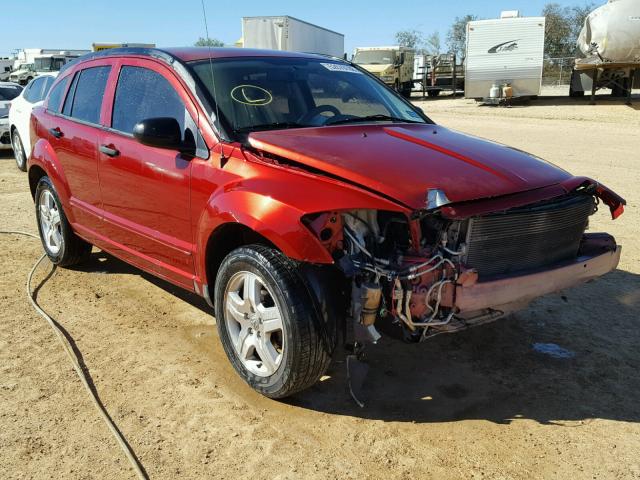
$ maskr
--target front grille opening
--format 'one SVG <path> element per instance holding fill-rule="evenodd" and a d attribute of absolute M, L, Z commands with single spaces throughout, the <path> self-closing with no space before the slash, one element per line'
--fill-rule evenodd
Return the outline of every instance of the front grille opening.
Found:
<path fill-rule="evenodd" d="M 595 210 L 595 198 L 590 195 L 576 195 L 568 198 L 474 218 L 470 220 L 466 239 L 467 247 L 466 266 L 478 269 L 480 279 L 501 275 L 519 273 L 544 267 L 576 257 L 590 216 Z"/>

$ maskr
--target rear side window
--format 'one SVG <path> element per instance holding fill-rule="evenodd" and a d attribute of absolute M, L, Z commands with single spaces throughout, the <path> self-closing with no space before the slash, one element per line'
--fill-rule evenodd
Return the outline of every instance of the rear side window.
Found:
<path fill-rule="evenodd" d="M 181 130 L 185 132 L 185 121 L 188 114 L 184 104 L 175 90 L 168 81 L 160 74 L 147 68 L 128 66 L 123 66 L 120 73 L 114 101 L 112 120 L 112 128 L 128 134 L 132 134 L 134 125 L 142 120 L 160 117 L 168 117 L 175 118 L 181 126 Z"/>
<path fill-rule="evenodd" d="M 41 77 L 34 79 L 26 89 L 24 95 L 25 100 L 31 103 L 41 102 L 46 96 L 53 82 L 53 77 L 47 76 L 45 77 Z"/>
<path fill-rule="evenodd" d="M 101 107 L 107 81 L 111 67 L 109 66 L 101 66 L 84 69 L 76 74 L 64 104 L 63 114 L 82 121 L 95 124 L 99 124 Z"/>
<path fill-rule="evenodd" d="M 34 103 L 38 101 L 38 97 L 40 97 L 42 89 L 44 82 L 45 78 L 36 78 L 26 87 L 23 95 L 25 100 L 31 103 Z"/>
<path fill-rule="evenodd" d="M 45 99 L 51 88 L 55 80 L 55 78 L 50 76 L 46 77 L 45 78 L 45 82 L 42 90 L 42 94 L 39 100 L 40 101 Z"/>
<path fill-rule="evenodd" d="M 66 77 L 58 83 L 51 90 L 49 97 L 48 96 L 47 109 L 48 111 L 54 113 L 60 113 L 61 109 L 62 98 L 69 80 L 69 77 Z"/>

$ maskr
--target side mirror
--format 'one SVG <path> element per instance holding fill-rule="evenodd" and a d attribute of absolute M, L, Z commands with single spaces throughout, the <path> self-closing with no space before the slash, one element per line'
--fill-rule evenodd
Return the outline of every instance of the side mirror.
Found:
<path fill-rule="evenodd" d="M 133 127 L 133 134 L 134 138 L 144 145 L 160 148 L 184 151 L 185 147 L 182 141 L 182 133 L 181 128 L 176 118 L 164 117 L 146 119 L 139 122 Z"/>

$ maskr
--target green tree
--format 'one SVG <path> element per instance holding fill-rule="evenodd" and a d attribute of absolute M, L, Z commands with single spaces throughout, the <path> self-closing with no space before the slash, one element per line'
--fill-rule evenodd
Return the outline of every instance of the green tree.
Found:
<path fill-rule="evenodd" d="M 200 37 L 194 44 L 194 46 L 198 46 L 200 47 L 204 46 L 211 47 L 224 47 L 224 42 L 215 38 L 208 38 Z"/>
<path fill-rule="evenodd" d="M 586 18 L 589 14 L 592 11 L 596 8 L 596 4 L 589 2 L 582 6 L 576 6 L 570 7 L 570 16 L 571 32 L 572 38 L 575 43 L 584 25 Z"/>
<path fill-rule="evenodd" d="M 420 48 L 423 42 L 423 37 L 421 33 L 416 30 L 403 30 L 405 31 L 400 31 L 395 34 L 395 38 L 398 45 L 411 48 L 418 49 Z"/>
<path fill-rule="evenodd" d="M 427 54 L 432 55 L 436 55 L 440 54 L 442 49 L 441 46 L 441 40 L 439 32 L 437 30 L 431 34 L 427 36 L 424 42 L 424 48 Z"/>
<path fill-rule="evenodd" d="M 454 53 L 460 59 L 464 59 L 466 55 L 466 43 L 467 23 L 478 19 L 477 15 L 471 15 L 469 14 L 462 17 L 456 17 L 447 35 L 447 45 L 449 52 Z"/>
<path fill-rule="evenodd" d="M 594 8 L 594 3 L 588 3 L 581 6 L 576 6 L 562 7 L 557 3 L 547 3 L 542 11 L 542 15 L 546 17 L 545 38 L 545 55 L 548 57 L 567 57 L 575 55 L 577 39 L 582 28 L 586 17 Z"/>

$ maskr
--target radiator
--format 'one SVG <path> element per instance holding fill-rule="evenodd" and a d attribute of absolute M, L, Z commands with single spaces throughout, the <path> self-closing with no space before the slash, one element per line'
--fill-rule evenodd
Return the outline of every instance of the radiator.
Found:
<path fill-rule="evenodd" d="M 595 198 L 587 195 L 578 195 L 572 197 L 536 205 L 509 210 L 503 213 L 498 213 L 472 218 L 469 224 L 466 240 L 467 248 L 465 263 L 468 267 L 477 269 L 480 279 L 505 274 L 512 274 L 545 267 L 577 256 L 581 240 L 588 223 L 588 218 L 595 210 Z"/>

